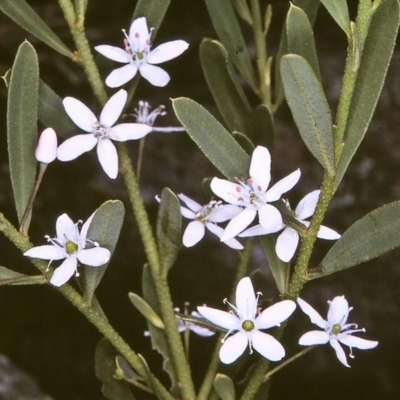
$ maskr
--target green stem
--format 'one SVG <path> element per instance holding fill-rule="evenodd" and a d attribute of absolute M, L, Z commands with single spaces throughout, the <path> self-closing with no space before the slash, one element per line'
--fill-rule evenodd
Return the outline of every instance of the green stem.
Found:
<path fill-rule="evenodd" d="M 94 61 L 88 40 L 87 40 L 83 23 L 84 22 L 83 18 L 77 19 L 73 3 L 69 0 L 58 0 L 59 4 L 61 8 L 70 30 L 77 49 L 77 55 L 76 60 L 83 68 L 96 97 L 103 106 L 107 100 L 107 94 L 102 80 L 97 67 Z"/>
<path fill-rule="evenodd" d="M 147 257 L 150 269 L 152 275 L 165 329 L 166 336 L 168 341 L 172 357 L 172 361 L 179 380 L 179 384 L 182 392 L 183 398 L 188 400 L 195 398 L 195 394 L 193 382 L 191 378 L 189 365 L 186 360 L 184 348 L 178 331 L 176 328 L 176 319 L 173 305 L 167 281 L 165 276 L 161 275 L 161 269 L 157 247 L 143 202 L 139 188 L 125 144 L 118 143 L 118 151 L 120 163 L 120 172 L 122 176 L 128 196 L 130 200 Z"/>

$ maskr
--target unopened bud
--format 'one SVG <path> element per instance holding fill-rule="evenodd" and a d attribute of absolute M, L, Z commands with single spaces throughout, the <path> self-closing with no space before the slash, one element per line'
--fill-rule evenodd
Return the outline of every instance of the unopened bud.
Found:
<path fill-rule="evenodd" d="M 35 156 L 38 161 L 43 163 L 48 164 L 55 160 L 57 151 L 57 137 L 55 131 L 51 128 L 46 128 L 42 133 L 39 139 L 35 152 Z"/>

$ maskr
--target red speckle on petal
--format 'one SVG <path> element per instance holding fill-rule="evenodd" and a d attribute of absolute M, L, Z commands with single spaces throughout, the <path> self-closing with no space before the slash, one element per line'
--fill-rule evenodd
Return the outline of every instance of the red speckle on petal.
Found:
<path fill-rule="evenodd" d="M 252 183 L 253 185 L 253 181 L 252 178 L 248 178 L 247 181 L 247 183 L 251 185 Z"/>
<path fill-rule="evenodd" d="M 261 186 L 257 186 L 257 188 L 260 192 L 262 190 Z"/>
<path fill-rule="evenodd" d="M 237 200 L 239 201 L 243 201 L 245 200 L 241 197 L 238 197 Z"/>
<path fill-rule="evenodd" d="M 137 31 L 135 34 L 135 38 L 139 38 L 140 36 L 140 35 Z"/>

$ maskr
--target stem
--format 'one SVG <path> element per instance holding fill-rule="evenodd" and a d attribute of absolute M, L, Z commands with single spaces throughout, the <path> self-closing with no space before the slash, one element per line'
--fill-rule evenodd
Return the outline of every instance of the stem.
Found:
<path fill-rule="evenodd" d="M 174 366 L 178 377 L 181 390 L 184 399 L 195 399 L 195 394 L 193 382 L 191 378 L 189 365 L 186 360 L 184 348 L 178 331 L 176 328 L 176 319 L 173 305 L 166 277 L 161 275 L 161 269 L 157 247 L 140 192 L 139 188 L 125 144 L 119 142 L 118 149 L 120 164 L 120 172 L 123 178 L 126 190 L 130 200 L 148 260 L 150 269 L 152 275 L 165 329 L 166 336 L 168 341 Z"/>
<path fill-rule="evenodd" d="M 139 143 L 138 156 L 136 168 L 136 173 L 138 183 L 140 181 L 141 169 L 143 158 L 144 148 L 145 144 L 145 140 L 146 138 L 145 137 L 141 139 L 140 138 Z"/>

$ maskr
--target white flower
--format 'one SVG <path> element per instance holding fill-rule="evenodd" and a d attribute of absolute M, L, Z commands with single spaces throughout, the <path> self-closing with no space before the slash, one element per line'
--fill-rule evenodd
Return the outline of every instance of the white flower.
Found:
<path fill-rule="evenodd" d="M 251 354 L 253 347 L 257 351 L 264 357 L 272 361 L 280 361 L 285 355 L 285 351 L 282 345 L 274 338 L 270 335 L 262 332 L 259 330 L 278 326 L 290 316 L 296 308 L 296 304 L 290 300 L 285 300 L 275 304 L 260 313 L 257 305 L 258 299 L 255 294 L 250 278 L 246 277 L 241 280 L 238 285 L 236 291 L 236 307 L 228 303 L 233 308 L 234 312 L 227 312 L 207 307 L 197 307 L 200 314 L 213 323 L 229 331 L 223 340 L 219 355 L 222 362 L 228 364 L 234 362 L 245 350 L 249 344 Z M 234 335 L 227 338 L 228 335 L 236 331 Z"/>
<path fill-rule="evenodd" d="M 35 152 L 35 156 L 38 161 L 43 163 L 48 164 L 54 161 L 56 157 L 57 151 L 57 137 L 55 131 L 51 128 L 46 128 L 42 133 L 39 139 Z"/>
<path fill-rule="evenodd" d="M 230 239 L 237 235 L 253 222 L 258 212 L 259 221 L 263 228 L 270 233 L 276 232 L 280 230 L 284 227 L 281 215 L 277 208 L 267 203 L 276 201 L 280 199 L 282 194 L 291 189 L 298 181 L 301 174 L 299 169 L 290 174 L 286 177 L 279 181 L 267 191 L 271 177 L 270 170 L 271 158 L 268 149 L 259 145 L 253 152 L 251 160 L 250 171 L 250 178 L 245 181 L 238 181 L 238 183 L 234 183 L 214 177 L 211 183 L 211 188 L 216 195 L 228 203 L 245 207 L 242 212 L 229 222 L 221 239 L 223 241 Z"/>
<path fill-rule="evenodd" d="M 183 236 L 183 243 L 185 247 L 191 247 L 198 243 L 204 236 L 206 228 L 221 239 L 224 229 L 215 224 L 218 223 L 228 221 L 237 215 L 242 211 L 241 207 L 230 205 L 222 205 L 221 202 L 213 201 L 204 206 L 202 206 L 193 200 L 182 194 L 177 195 L 188 207 L 181 207 L 181 212 L 184 217 L 193 220 L 193 221 L 188 224 Z M 242 250 L 243 246 L 235 239 L 230 239 L 224 242 L 233 249 Z"/>
<path fill-rule="evenodd" d="M 128 36 L 124 30 L 125 37 L 125 50 L 120 48 L 107 45 L 99 45 L 94 48 L 104 56 L 110 59 L 127 65 L 116 69 L 109 74 L 105 81 L 106 85 L 112 88 L 122 86 L 134 77 L 139 69 L 141 75 L 154 86 L 163 87 L 169 82 L 170 78 L 167 72 L 152 64 L 159 64 L 177 57 L 181 54 L 188 48 L 189 44 L 182 40 L 178 40 L 167 42 L 150 51 L 151 45 L 151 38 L 152 28 L 149 32 L 145 16 L 134 20 L 131 25 Z"/>
<path fill-rule="evenodd" d="M 55 270 L 51 279 L 50 283 L 58 287 L 67 282 L 75 272 L 78 277 L 77 268 L 78 261 L 88 266 L 97 267 L 101 266 L 108 262 L 110 258 L 110 252 L 107 248 L 98 247 L 98 244 L 91 242 L 86 238 L 90 223 L 94 214 L 83 224 L 80 233 L 77 225 L 69 218 L 66 213 L 57 218 L 56 226 L 57 238 L 52 238 L 46 237 L 48 241 L 52 245 L 45 245 L 32 248 L 24 253 L 25 256 L 46 260 L 50 260 L 49 266 L 53 260 L 58 260 L 65 259 L 65 261 Z M 96 245 L 93 248 L 85 249 L 87 242 Z"/>
<path fill-rule="evenodd" d="M 333 347 L 340 362 L 347 367 L 349 367 L 345 353 L 340 343 L 350 347 L 350 357 L 354 358 L 352 352 L 352 348 L 367 349 L 375 348 L 379 342 L 363 339 L 358 337 L 352 336 L 353 333 L 360 332 L 365 332 L 365 329 L 356 329 L 359 327 L 355 324 L 347 324 L 348 315 L 352 308 L 348 306 L 348 303 L 344 296 L 337 296 L 332 301 L 328 301 L 329 307 L 327 321 L 323 319 L 317 311 L 306 302 L 299 297 L 297 301 L 303 312 L 308 315 L 311 321 L 324 331 L 311 331 L 304 334 L 299 340 L 300 345 L 308 346 L 328 343 Z"/>
<path fill-rule="evenodd" d="M 67 97 L 62 101 L 66 112 L 77 126 L 90 134 L 81 134 L 68 139 L 61 144 L 57 151 L 57 158 L 61 161 L 69 161 L 74 159 L 82 154 L 91 150 L 97 145 L 97 154 L 101 165 L 106 174 L 113 179 L 117 178 L 118 170 L 118 158 L 117 151 L 111 140 L 123 142 L 123 141 L 140 139 L 146 135 L 151 131 L 151 127 L 144 124 L 130 123 L 126 123 L 113 126 L 120 116 L 127 100 L 127 92 L 124 90 L 120 90 L 109 99 L 102 111 L 98 120 L 92 111 L 80 101 L 71 97 Z"/>
<path fill-rule="evenodd" d="M 276 252 L 278 256 L 282 261 L 289 262 L 292 258 L 295 252 L 299 242 L 299 234 L 293 228 L 286 226 L 282 233 L 278 237 L 276 244 Z M 316 190 L 306 195 L 301 201 L 300 201 L 295 210 L 295 218 L 301 223 L 307 227 L 309 227 L 310 223 L 309 221 L 305 221 L 305 219 L 313 215 L 319 198 L 320 190 Z M 342 236 L 330 228 L 321 225 L 317 235 L 318 238 L 330 240 L 336 240 Z M 241 237 L 248 237 L 269 234 L 270 232 L 259 224 L 246 230 L 239 235 Z"/>

